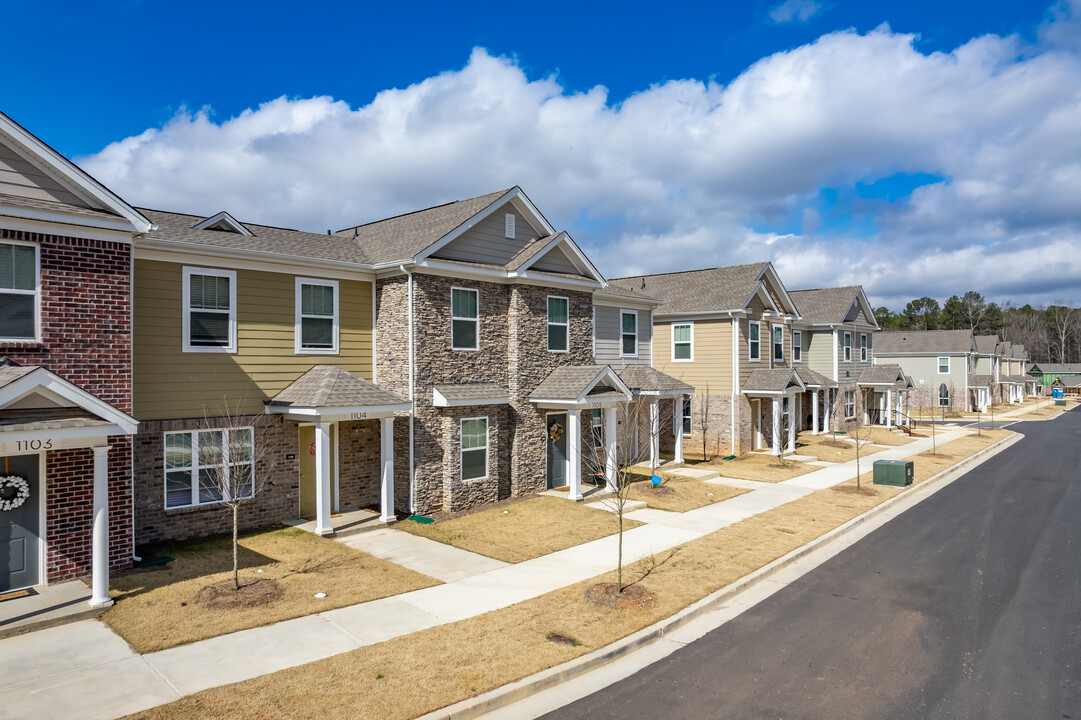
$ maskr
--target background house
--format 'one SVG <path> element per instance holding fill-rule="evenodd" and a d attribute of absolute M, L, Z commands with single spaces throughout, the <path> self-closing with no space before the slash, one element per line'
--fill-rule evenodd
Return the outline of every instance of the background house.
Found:
<path fill-rule="evenodd" d="M 915 407 L 956 411 L 968 411 L 975 407 L 975 399 L 969 397 L 969 390 L 976 365 L 976 348 L 971 330 L 936 330 L 884 332 L 876 336 L 875 365 L 896 364 L 913 383 L 914 389 L 911 402 Z"/>

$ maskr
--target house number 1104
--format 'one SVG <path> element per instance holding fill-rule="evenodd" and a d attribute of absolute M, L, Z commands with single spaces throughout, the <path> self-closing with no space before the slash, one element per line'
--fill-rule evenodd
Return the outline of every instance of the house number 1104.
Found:
<path fill-rule="evenodd" d="M 43 440 L 34 439 L 30 440 L 20 440 L 16 442 L 17 451 L 51 449 L 53 444 L 51 439 Z"/>

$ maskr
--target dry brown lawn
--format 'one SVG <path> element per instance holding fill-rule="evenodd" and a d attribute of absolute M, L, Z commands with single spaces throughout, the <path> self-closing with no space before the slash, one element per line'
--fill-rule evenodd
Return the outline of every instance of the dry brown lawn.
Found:
<path fill-rule="evenodd" d="M 628 499 L 644 501 L 651 508 L 674 512 L 684 512 L 738 496 L 747 490 L 712 484 L 676 476 L 668 476 L 663 484 L 656 489 L 651 486 L 647 477 L 633 483 L 628 490 Z"/>
<path fill-rule="evenodd" d="M 832 434 L 814 436 L 801 434 L 797 440 L 804 445 L 796 449 L 796 454 L 810 456 L 822 461 L 839 463 L 856 459 L 856 447 L 854 442 L 842 439 L 852 435 L 840 435 L 836 441 Z M 868 446 L 868 432 L 873 433 L 875 429 L 865 429 L 860 429 L 860 439 L 863 444 L 860 450 L 861 459 L 885 449 Z M 835 447 L 835 442 L 842 446 Z"/>
<path fill-rule="evenodd" d="M 776 483 L 820 469 L 803 462 L 786 459 L 782 467 L 775 456 L 762 453 L 747 453 L 734 460 L 697 464 L 695 468 L 715 471 L 724 477 Z"/>
<path fill-rule="evenodd" d="M 870 442 L 875 444 L 891 446 L 898 446 L 907 444 L 915 440 L 907 435 L 900 435 L 892 431 L 882 427 L 875 427 L 861 433 L 861 437 L 867 436 Z"/>
<path fill-rule="evenodd" d="M 541 496 L 510 505 L 488 509 L 431 524 L 422 524 L 408 520 L 394 525 L 397 529 L 510 563 L 517 563 L 588 542 L 613 534 L 618 531 L 618 517 L 612 513 L 551 496 Z M 624 529 L 639 526 L 640 522 L 624 519 Z"/>
<path fill-rule="evenodd" d="M 170 720 L 177 717 L 228 717 L 246 720 L 284 720 L 288 718 L 324 718 L 326 706 L 357 720 L 406 720 L 477 695 L 593 651 L 660 620 L 812 540 L 902 491 L 898 488 L 866 485 L 861 493 L 855 493 L 852 481 L 795 501 L 683 545 L 670 561 L 656 568 L 645 584 L 656 593 L 656 604 L 646 609 L 614 610 L 585 601 L 585 589 L 599 581 L 612 581 L 613 573 L 579 583 L 517 605 L 233 685 L 211 689 L 129 717 L 141 720 Z M 549 641 L 553 633 L 575 641 L 577 645 Z M 951 448 L 958 455 L 963 446 Z"/>
<path fill-rule="evenodd" d="M 101 617 L 140 653 L 152 652 L 216 636 L 440 584 L 440 581 L 299 529 L 289 528 L 246 534 L 240 538 L 240 579 L 274 579 L 282 586 L 283 598 L 257 608 L 209 609 L 197 602 L 200 589 L 231 577 L 231 538 L 219 538 L 157 546 L 155 553 L 176 558 L 163 569 L 113 577 L 110 594 L 116 602 Z M 314 593 L 326 592 L 327 598 L 316 599 Z"/>

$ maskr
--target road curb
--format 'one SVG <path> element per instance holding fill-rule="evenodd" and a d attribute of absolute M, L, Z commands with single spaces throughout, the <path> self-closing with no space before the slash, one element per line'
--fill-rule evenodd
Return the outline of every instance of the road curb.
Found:
<path fill-rule="evenodd" d="M 767 579 L 804 557 L 838 540 L 854 529 L 903 502 L 910 503 L 904 510 L 918 504 L 968 471 L 1022 439 L 1023 435 L 1015 432 L 1010 437 L 1000 440 L 910 489 L 887 500 L 819 537 L 707 596 L 669 617 L 591 653 L 493 690 L 421 716 L 416 720 L 470 720 L 520 701 L 600 668 L 658 640 L 695 619 L 718 608 L 733 597 Z"/>

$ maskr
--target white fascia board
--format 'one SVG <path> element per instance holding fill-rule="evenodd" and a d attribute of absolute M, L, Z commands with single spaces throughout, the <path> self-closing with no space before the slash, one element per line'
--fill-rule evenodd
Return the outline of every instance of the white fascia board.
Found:
<path fill-rule="evenodd" d="M 261 251 L 214 246 L 149 237 L 136 239 L 134 254 L 136 259 L 189 264 L 220 265 L 238 269 L 249 269 L 292 274 L 312 274 L 317 270 L 333 271 L 338 274 L 329 276 L 373 282 L 377 277 L 370 265 L 325 259 L 312 258 Z"/>
<path fill-rule="evenodd" d="M 397 412 L 404 412 L 410 409 L 410 403 L 376 406 L 330 407 L 305 407 L 278 405 L 265 405 L 265 414 L 277 414 L 307 418 L 317 418 L 326 419 L 330 416 L 347 417 L 354 414 L 364 414 L 370 417 L 377 416 L 389 416 Z"/>
<path fill-rule="evenodd" d="M 0 111 L 0 133 L 8 138 L 15 147 L 14 149 L 28 161 L 43 170 L 51 177 L 93 205 L 109 209 L 126 218 L 136 233 L 145 233 L 153 227 L 153 223 L 90 175 L 18 124 Z"/>
<path fill-rule="evenodd" d="M 756 295 L 760 295 L 765 305 L 775 313 L 780 314 L 780 310 L 773 301 L 769 294 L 764 282 L 759 279 L 758 283 L 743 305 L 743 309 L 747 308 Z"/>
<path fill-rule="evenodd" d="M 768 274 L 770 278 L 774 283 L 781 293 L 782 301 L 786 306 L 790 313 L 799 318 L 798 309 L 781 280 L 771 262 L 767 262 L 767 265 L 760 274 L 758 279 L 761 282 L 763 276 Z"/>
<path fill-rule="evenodd" d="M 605 365 L 598 374 L 583 390 L 578 397 L 578 403 L 584 402 L 585 396 L 599 384 L 601 380 L 606 379 L 614 381 L 615 387 L 615 391 L 625 395 L 627 400 L 631 399 L 632 394 L 628 386 L 624 383 L 610 366 Z"/>
<path fill-rule="evenodd" d="M 673 313 L 657 312 L 654 316 L 656 320 L 673 321 L 677 321 L 683 319 L 727 319 L 744 317 L 747 313 L 741 309 L 739 310 L 717 310 L 695 311 Z"/>
<path fill-rule="evenodd" d="M 63 236 L 72 236 L 83 239 L 132 244 L 133 232 L 129 225 L 124 229 L 100 228 L 76 223 L 73 216 L 60 214 L 48 218 L 43 213 L 41 218 L 21 217 L 30 214 L 20 212 L 20 217 L 9 216 L 4 209 L 0 209 L 0 226 L 11 230 Z"/>
<path fill-rule="evenodd" d="M 521 211 L 527 216 L 527 220 L 530 221 L 534 228 L 546 235 L 554 234 L 556 231 L 519 186 L 515 186 L 512 190 L 512 195 L 510 199 L 514 200 L 517 207 Z"/>
<path fill-rule="evenodd" d="M 25 219 L 78 227 L 113 231 L 126 234 L 126 242 L 130 242 L 133 235 L 137 233 L 130 222 L 120 217 L 115 219 L 91 217 L 75 214 L 64 213 L 59 211 L 51 211 L 3 204 L 0 200 L 0 216 Z"/>
<path fill-rule="evenodd" d="M 69 403 L 121 428 L 122 434 L 133 435 L 137 432 L 138 422 L 134 418 L 79 387 L 67 381 L 43 367 L 38 367 L 0 389 L 0 409 L 38 391 L 52 398 L 58 397 Z"/>
<path fill-rule="evenodd" d="M 606 307 L 625 308 L 633 307 L 636 309 L 641 309 L 648 310 L 662 305 L 663 301 L 629 297 L 604 295 L 593 294 L 593 305 Z"/>
<path fill-rule="evenodd" d="M 603 285 L 607 282 L 599 271 L 569 235 L 566 231 L 561 231 L 539 252 L 515 271 L 517 275 L 522 275 L 535 263 L 557 246 L 563 245 L 569 249 L 573 257 L 577 262 L 577 269 Z"/>
<path fill-rule="evenodd" d="M 459 263 L 432 258 L 428 258 L 412 264 L 414 270 L 435 275 L 472 279 L 483 281 L 509 284 L 518 283 L 553 288 L 562 288 L 576 290 L 593 290 L 600 287 L 600 282 L 586 279 L 577 280 L 558 275 L 538 272 L 519 275 L 512 275 L 505 270 L 494 266 L 490 269 L 463 265 Z"/>
<path fill-rule="evenodd" d="M 19 451 L 17 443 L 47 438 L 55 442 L 49 450 L 73 449 L 107 444 L 107 437 L 134 434 L 115 424 L 90 426 L 49 429 L 6 431 L 0 437 L 0 452 L 11 453 Z"/>
<path fill-rule="evenodd" d="M 528 401 L 533 405 L 541 409 L 572 410 L 582 410 L 593 407 L 615 405 L 631 401 L 633 398 L 629 395 L 625 398 L 608 398 L 597 400 L 573 401 L 562 399 L 537 399 Z"/>
<path fill-rule="evenodd" d="M 206 219 L 193 226 L 193 229 L 206 229 L 211 227 L 218 223 L 223 221 L 238 233 L 250 237 L 255 235 L 249 229 L 233 217 L 226 211 L 222 211 Z"/>
<path fill-rule="evenodd" d="M 541 271 L 531 271 L 513 275 L 513 280 L 524 281 L 528 284 L 556 287 L 568 287 L 576 289 L 585 289 L 594 290 L 603 287 L 603 280 L 590 279 L 584 278 L 580 280 L 569 278 L 565 276 Z"/>
<path fill-rule="evenodd" d="M 866 314 L 875 330 L 881 330 L 868 299 L 862 286 L 860 285 L 857 294 L 857 299 L 863 307 L 865 314 Z"/>
<path fill-rule="evenodd" d="M 521 191 L 515 186 L 484 208 L 417 254 L 413 260 L 418 263 L 441 249 L 476 225 L 512 199 Z"/>

